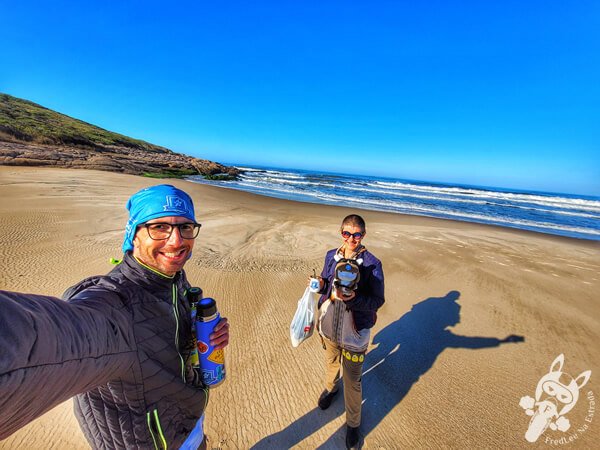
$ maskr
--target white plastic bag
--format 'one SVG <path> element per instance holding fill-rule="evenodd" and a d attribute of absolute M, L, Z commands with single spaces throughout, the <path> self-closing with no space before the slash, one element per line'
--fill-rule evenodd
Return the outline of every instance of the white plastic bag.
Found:
<path fill-rule="evenodd" d="M 307 287 L 304 294 L 298 302 L 298 306 L 290 326 L 290 336 L 293 348 L 297 346 L 313 334 L 314 329 L 314 325 L 316 306 L 315 306 L 317 294 L 311 291 L 309 287 Z"/>

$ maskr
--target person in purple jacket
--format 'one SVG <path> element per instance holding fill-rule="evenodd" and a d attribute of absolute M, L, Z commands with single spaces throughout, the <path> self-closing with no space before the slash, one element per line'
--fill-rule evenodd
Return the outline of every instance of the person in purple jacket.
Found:
<path fill-rule="evenodd" d="M 366 232 L 365 220 L 358 215 L 352 214 L 343 219 L 340 230 L 343 241 L 340 247 L 329 250 L 326 255 L 323 269 L 320 277 L 319 322 L 318 327 L 325 351 L 326 365 L 325 388 L 318 401 L 318 406 L 324 410 L 330 406 L 338 391 L 338 383 L 340 376 L 340 364 L 343 369 L 344 396 L 346 415 L 346 448 L 355 448 L 360 440 L 359 429 L 361 418 L 362 390 L 361 382 L 362 368 L 370 337 L 370 329 L 376 324 L 377 310 L 384 304 L 384 276 L 380 260 L 367 250 L 363 243 Z"/>

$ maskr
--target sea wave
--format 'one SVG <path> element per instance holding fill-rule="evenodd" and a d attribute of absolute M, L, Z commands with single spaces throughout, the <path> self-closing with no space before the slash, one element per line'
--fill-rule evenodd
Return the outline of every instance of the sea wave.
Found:
<path fill-rule="evenodd" d="M 444 194 L 467 195 L 475 196 L 483 198 L 503 199 L 515 202 L 533 203 L 548 206 L 568 208 L 576 207 L 586 210 L 600 212 L 600 201 L 583 199 L 561 197 L 549 196 L 543 196 L 532 194 L 524 194 L 473 189 L 460 188 L 456 187 L 447 187 L 425 186 L 395 182 L 386 182 L 376 181 L 375 184 L 392 188 L 415 191 L 436 192 Z"/>
<path fill-rule="evenodd" d="M 577 196 L 518 191 L 498 190 L 468 186 L 444 185 L 356 176 L 305 172 L 291 170 L 238 167 L 242 172 L 238 180 L 225 182 L 196 179 L 194 181 L 257 193 L 263 195 L 294 200 L 362 208 L 366 209 L 427 216 L 491 224 L 581 238 L 600 240 L 600 199 Z"/>
<path fill-rule="evenodd" d="M 510 225 L 520 229 L 519 225 L 537 229 L 556 230 L 566 231 L 576 233 L 600 236 L 600 230 L 596 230 L 587 228 L 554 224 L 514 218 L 497 217 L 460 211 L 456 211 L 443 208 L 423 207 L 408 203 L 401 203 L 385 200 L 375 201 L 355 198 L 351 202 L 363 204 L 366 208 L 377 206 L 396 211 L 410 214 L 423 215 L 429 216 L 433 214 L 443 217 L 452 217 L 466 219 L 472 219 L 482 223 L 494 223 Z M 328 195 L 320 197 L 324 200 L 335 202 L 342 202 L 346 199 L 341 196 Z"/>
<path fill-rule="evenodd" d="M 404 197 L 438 201 L 463 203 L 479 205 L 490 205 L 504 207 L 520 208 L 532 211 L 560 214 L 577 217 L 582 217 L 600 219 L 600 210 L 598 214 L 591 214 L 583 212 L 573 211 L 572 208 L 580 203 L 575 201 L 568 207 L 563 201 L 558 209 L 547 209 L 504 203 L 498 203 L 490 202 L 491 199 L 515 202 L 515 200 L 507 196 L 482 195 L 475 199 L 457 197 L 455 193 L 451 195 L 445 194 L 438 190 L 439 194 L 435 195 L 433 190 L 420 190 L 424 192 L 432 192 L 428 195 L 411 191 L 405 192 L 384 188 L 377 188 L 367 187 L 363 184 L 359 185 L 347 183 L 343 187 L 345 190 L 368 193 L 385 196 Z M 255 185 L 269 183 L 273 183 L 269 188 L 277 190 L 279 184 L 291 184 L 318 189 L 324 187 L 331 187 L 326 183 L 310 181 L 297 181 L 303 177 L 296 177 L 294 179 L 279 177 L 268 177 L 264 178 L 248 177 L 241 177 L 246 182 Z M 546 202 L 546 204 L 538 202 L 529 201 L 520 203 L 537 204 L 541 206 L 551 206 L 557 202 Z M 307 191 L 303 193 L 310 195 Z M 571 210 L 564 210 L 569 207 Z"/>

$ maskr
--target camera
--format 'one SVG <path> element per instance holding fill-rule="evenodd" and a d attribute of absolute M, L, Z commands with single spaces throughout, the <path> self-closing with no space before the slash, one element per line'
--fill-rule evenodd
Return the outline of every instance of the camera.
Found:
<path fill-rule="evenodd" d="M 333 286 L 340 291 L 343 296 L 348 296 L 357 288 L 360 278 L 359 263 L 353 259 L 345 259 L 345 258 L 338 261 L 335 268 L 335 274 L 333 282 Z"/>

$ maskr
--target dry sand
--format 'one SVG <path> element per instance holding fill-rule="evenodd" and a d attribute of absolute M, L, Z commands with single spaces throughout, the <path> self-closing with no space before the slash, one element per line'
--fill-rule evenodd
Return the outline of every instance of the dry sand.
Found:
<path fill-rule="evenodd" d="M 373 332 L 363 378 L 363 448 L 466 448 L 595 447 L 600 440 L 600 414 L 591 415 L 589 393 L 600 396 L 600 245 L 596 243 L 457 222 L 364 211 L 369 231 L 364 244 L 382 260 L 386 278 L 386 301 Z M 189 279 L 219 301 L 220 310 L 231 320 L 231 343 L 227 350 L 228 381 L 212 393 L 205 424 L 212 448 L 344 448 L 344 415 L 341 397 L 325 412 L 315 407 L 322 388 L 323 355 L 316 335 L 294 350 L 289 343 L 289 323 L 313 267 L 320 271 L 325 251 L 339 244 L 338 223 L 350 209 L 290 202 L 180 181 L 169 181 L 192 194 L 203 227 L 187 270 Z M 0 167 L 0 289 L 60 296 L 65 288 L 88 276 L 110 271 L 109 257 L 118 257 L 126 215 L 126 198 L 139 189 L 162 181 L 96 171 Z M 573 427 L 565 433 L 549 430 L 533 445 L 523 439 L 530 419 L 519 406 L 521 396 L 534 396 L 536 384 L 559 353 L 565 353 L 565 371 L 574 376 L 590 368 L 593 374 L 574 409 L 567 415 Z M 2 449 L 88 448 L 67 401 L 0 443 Z M 494 342 L 478 338 L 503 338 L 512 334 L 524 336 L 524 342 L 488 346 Z M 552 445 L 547 439 L 572 438 L 573 443 Z"/>

